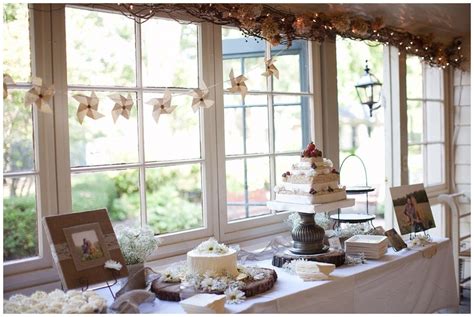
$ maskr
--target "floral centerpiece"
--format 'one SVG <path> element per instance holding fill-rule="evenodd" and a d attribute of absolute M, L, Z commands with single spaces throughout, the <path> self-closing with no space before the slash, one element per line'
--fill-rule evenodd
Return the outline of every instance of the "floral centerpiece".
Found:
<path fill-rule="evenodd" d="M 129 281 L 133 281 L 134 285 L 139 288 L 142 288 L 146 286 L 144 267 L 144 263 L 147 257 L 151 255 L 161 242 L 161 240 L 155 237 L 153 230 L 149 226 L 137 227 L 130 227 L 119 225 L 114 228 L 120 248 L 126 262 L 129 275 Z"/>
<path fill-rule="evenodd" d="M 131 265 L 135 264 L 144 263 L 147 257 L 151 255 L 154 250 L 158 247 L 162 240 L 156 238 L 153 231 L 149 226 L 137 227 L 130 227 L 119 225 L 114 228 L 120 248 L 127 265 Z"/>

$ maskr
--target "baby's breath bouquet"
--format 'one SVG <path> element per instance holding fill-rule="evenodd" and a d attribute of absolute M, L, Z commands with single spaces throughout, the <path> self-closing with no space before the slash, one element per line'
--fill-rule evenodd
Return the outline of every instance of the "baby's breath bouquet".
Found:
<path fill-rule="evenodd" d="M 158 247 L 161 242 L 159 239 L 155 238 L 153 230 L 149 226 L 137 227 L 130 227 L 119 225 L 114 228 L 121 251 L 125 259 L 127 265 L 142 263 L 144 263 L 147 257 Z"/>

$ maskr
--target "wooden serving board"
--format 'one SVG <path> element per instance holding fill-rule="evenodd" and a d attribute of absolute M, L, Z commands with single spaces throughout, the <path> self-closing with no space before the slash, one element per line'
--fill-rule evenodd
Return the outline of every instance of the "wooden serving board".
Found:
<path fill-rule="evenodd" d="M 344 251 L 335 250 L 331 250 L 327 253 L 311 255 L 298 255 L 290 252 L 289 250 L 277 253 L 273 257 L 272 264 L 277 267 L 282 267 L 284 263 L 290 262 L 297 259 L 305 259 L 309 261 L 312 261 L 335 264 L 336 267 L 343 265 L 345 262 L 345 255 Z"/>
<path fill-rule="evenodd" d="M 177 302 L 181 300 L 180 295 L 181 290 L 180 287 L 180 282 L 176 283 L 164 282 L 162 277 L 153 280 L 151 287 L 151 291 L 155 293 L 158 299 L 168 301 L 175 301 Z M 268 271 L 270 274 L 265 278 L 261 280 L 255 281 L 245 281 L 244 279 L 245 286 L 242 290 L 245 294 L 246 297 L 251 297 L 265 292 L 271 289 L 274 285 L 277 279 L 277 275 L 275 271 L 271 269 L 263 268 L 258 268 L 264 271 Z M 221 294 L 224 292 L 217 292 L 214 294 Z"/>

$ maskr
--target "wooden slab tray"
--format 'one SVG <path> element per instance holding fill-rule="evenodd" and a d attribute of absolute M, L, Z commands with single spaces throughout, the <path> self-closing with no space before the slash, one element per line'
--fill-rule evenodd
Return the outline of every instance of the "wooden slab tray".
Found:
<path fill-rule="evenodd" d="M 155 293 L 157 297 L 161 300 L 170 301 L 175 301 L 177 302 L 181 300 L 180 295 L 181 290 L 180 287 L 180 282 L 176 283 L 164 282 L 162 277 L 153 280 L 151 287 L 151 291 Z M 270 274 L 265 278 L 261 280 L 256 281 L 250 280 L 246 283 L 244 279 L 245 286 L 242 290 L 245 294 L 246 297 L 251 297 L 265 292 L 271 289 L 274 285 L 277 279 L 277 274 L 273 269 L 259 268 L 260 270 L 269 272 Z M 222 292 L 217 292 L 214 294 L 222 294 Z"/>

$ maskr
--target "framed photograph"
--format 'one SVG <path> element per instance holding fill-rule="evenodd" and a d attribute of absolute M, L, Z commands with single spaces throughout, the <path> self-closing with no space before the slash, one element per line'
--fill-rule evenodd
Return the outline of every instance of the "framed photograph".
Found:
<path fill-rule="evenodd" d="M 407 245 L 402 238 L 396 231 L 396 230 L 392 228 L 384 233 L 387 237 L 391 245 L 395 250 L 395 251 L 399 251 L 405 248 L 407 248 Z"/>
<path fill-rule="evenodd" d="M 418 232 L 427 230 L 435 227 L 435 223 L 427 195 L 423 184 L 415 184 L 413 185 L 408 185 L 390 188 L 391 195 L 399 228 L 402 235 L 405 234 Z"/>
<path fill-rule="evenodd" d="M 43 222 L 51 248 L 53 258 L 57 268 L 64 288 L 68 289 L 81 288 L 127 276 L 128 274 L 124 259 L 122 254 L 106 209 L 99 210 L 45 217 L 43 218 Z M 107 260 L 112 260 L 122 263 L 122 269 L 114 272 L 109 269 L 105 269 L 104 265 Z"/>

